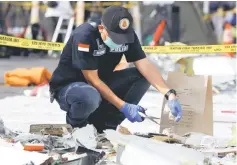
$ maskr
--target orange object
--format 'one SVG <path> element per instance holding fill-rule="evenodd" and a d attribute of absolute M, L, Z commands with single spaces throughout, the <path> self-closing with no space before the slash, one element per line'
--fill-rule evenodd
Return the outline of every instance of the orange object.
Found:
<path fill-rule="evenodd" d="M 29 151 L 40 151 L 44 150 L 44 144 L 34 144 L 28 143 L 24 145 L 24 150 Z"/>
<path fill-rule="evenodd" d="M 236 113 L 236 111 L 234 110 L 223 110 L 220 112 L 225 113 Z"/>
<path fill-rule="evenodd" d="M 151 41 L 150 46 L 157 46 L 160 39 L 166 26 L 166 21 L 164 20 L 162 20 L 159 25 L 158 25 L 154 34 L 152 42 Z"/>
<path fill-rule="evenodd" d="M 41 85 L 39 84 L 44 84 L 48 83 L 52 75 L 51 74 L 46 68 L 42 67 L 39 67 L 35 68 L 27 69 L 23 68 L 19 68 L 11 71 L 6 72 L 4 76 L 5 82 L 7 85 L 14 86 L 29 86 L 30 84 Z"/>
<path fill-rule="evenodd" d="M 232 25 L 228 23 L 227 24 L 226 22 L 225 27 L 223 34 L 223 43 L 224 45 L 233 44 L 233 40 L 232 29 Z M 230 52 L 226 52 L 224 55 L 232 57 L 234 57 L 235 53 L 231 52 L 230 54 Z"/>

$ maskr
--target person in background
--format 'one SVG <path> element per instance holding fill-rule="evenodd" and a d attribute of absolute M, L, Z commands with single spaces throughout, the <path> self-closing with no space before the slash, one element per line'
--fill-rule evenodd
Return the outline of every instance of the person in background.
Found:
<path fill-rule="evenodd" d="M 51 41 L 58 21 L 59 17 L 62 16 L 67 19 L 69 19 L 74 15 L 74 11 L 72 6 L 70 2 L 71 1 L 44 1 L 44 3 L 46 3 L 48 7 L 46 10 L 45 14 L 45 18 L 42 25 L 45 30 L 46 30 L 47 36 L 47 41 Z M 60 34 L 57 41 L 59 42 L 62 42 L 62 37 Z"/>

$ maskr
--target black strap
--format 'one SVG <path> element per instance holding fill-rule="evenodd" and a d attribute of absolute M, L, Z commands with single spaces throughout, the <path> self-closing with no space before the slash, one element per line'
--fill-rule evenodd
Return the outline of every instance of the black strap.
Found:
<path fill-rule="evenodd" d="M 177 95 L 175 90 L 173 89 L 169 90 L 165 95 L 165 98 L 168 100 L 170 94 L 173 94 L 171 93 L 175 94 L 175 97 Z"/>

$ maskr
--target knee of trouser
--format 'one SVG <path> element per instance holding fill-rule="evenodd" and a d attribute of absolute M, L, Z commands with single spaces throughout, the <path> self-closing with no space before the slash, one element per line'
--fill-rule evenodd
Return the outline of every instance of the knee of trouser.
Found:
<path fill-rule="evenodd" d="M 91 87 L 91 89 L 89 88 L 88 87 L 85 91 L 81 90 L 81 95 L 77 97 L 71 105 L 71 109 L 74 117 L 77 118 L 83 118 L 87 117 L 96 110 L 99 106 L 101 102 L 101 97 L 99 93 L 95 88 Z"/>
<path fill-rule="evenodd" d="M 99 106 L 101 102 L 101 100 L 102 100 L 100 95 L 99 92 L 94 92 L 92 93 L 88 96 L 85 98 L 84 98 L 82 103 L 83 107 L 89 111 L 91 113 L 95 111 Z"/>

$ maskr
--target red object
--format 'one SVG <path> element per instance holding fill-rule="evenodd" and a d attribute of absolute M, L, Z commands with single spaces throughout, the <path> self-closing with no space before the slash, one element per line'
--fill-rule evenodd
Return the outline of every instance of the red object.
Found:
<path fill-rule="evenodd" d="M 234 110 L 222 110 L 221 113 L 236 113 L 236 111 Z"/>
<path fill-rule="evenodd" d="M 24 150 L 29 151 L 40 151 L 44 150 L 44 144 L 34 144 L 28 143 L 30 144 L 25 144 L 24 149 Z"/>
<path fill-rule="evenodd" d="M 161 20 L 161 21 L 157 27 L 155 33 L 154 32 L 152 43 L 151 41 L 150 46 L 157 46 L 160 39 L 166 26 L 166 20 Z"/>
<path fill-rule="evenodd" d="M 225 26 L 223 36 L 223 44 L 226 45 L 233 44 L 233 40 L 232 29 L 232 25 L 228 23 L 226 23 Z M 235 53 L 231 52 L 227 52 L 223 54 L 225 55 L 223 56 L 234 57 L 235 55 Z"/>
<path fill-rule="evenodd" d="M 36 96 L 38 92 L 39 89 L 43 86 L 47 84 L 48 83 L 43 83 L 39 85 L 34 88 L 31 93 L 31 96 Z"/>

